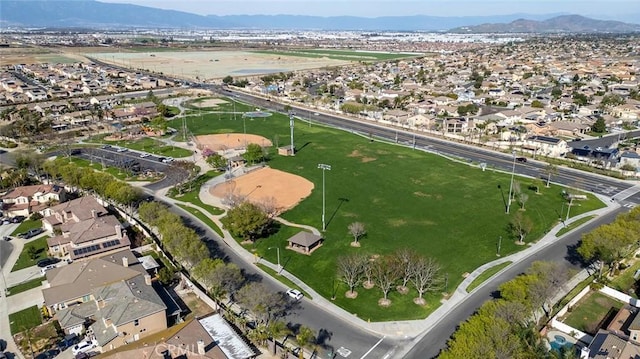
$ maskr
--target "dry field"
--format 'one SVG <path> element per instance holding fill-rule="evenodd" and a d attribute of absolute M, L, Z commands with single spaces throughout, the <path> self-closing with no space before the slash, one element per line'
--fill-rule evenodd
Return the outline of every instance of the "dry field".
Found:
<path fill-rule="evenodd" d="M 219 79 L 229 75 L 233 77 L 240 77 L 271 73 L 275 73 L 343 65 L 349 63 L 345 61 L 324 58 L 310 58 L 272 54 L 255 53 L 247 51 L 178 51 L 172 52 L 162 51 L 132 52 L 92 53 L 86 54 L 103 61 L 125 67 L 146 69 L 150 71 L 173 75 L 177 77 L 204 80 Z"/>
<path fill-rule="evenodd" d="M 214 151 L 224 151 L 232 149 L 241 149 L 252 143 L 260 145 L 262 147 L 267 147 L 272 146 L 272 142 L 269 140 L 261 136 L 252 134 L 232 133 L 226 134 L 213 134 L 196 136 L 196 141 L 200 149 L 208 148 Z"/>
<path fill-rule="evenodd" d="M 132 51 L 124 49 L 119 51 L 114 48 L 59 48 L 53 49 L 33 47 L 11 47 L 9 48 L 0 48 L 0 64 L 5 65 L 20 64 L 88 62 L 87 56 L 109 63 L 128 68 L 137 69 L 143 69 L 184 78 L 204 80 L 219 79 L 229 75 L 235 77 L 240 77 L 318 68 L 345 65 L 348 61 L 323 58 L 317 58 L 258 53 L 240 50 L 182 51 L 152 51 Z"/>

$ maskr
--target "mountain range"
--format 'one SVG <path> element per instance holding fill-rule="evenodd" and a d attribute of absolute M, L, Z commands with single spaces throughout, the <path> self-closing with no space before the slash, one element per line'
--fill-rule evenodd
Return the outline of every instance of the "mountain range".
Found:
<path fill-rule="evenodd" d="M 129 4 L 105 3 L 93 0 L 0 0 L 0 27 L 55 28 L 131 29 L 136 28 L 213 29 L 305 30 L 352 30 L 375 31 L 446 31 L 450 29 L 457 33 L 556 32 L 629 32 L 640 31 L 640 25 L 612 21 L 596 20 L 576 15 L 554 14 L 539 15 L 519 14 L 492 16 L 477 16 L 443 17 L 421 15 L 409 16 L 394 16 L 371 18 L 352 16 L 335 16 L 329 17 L 285 15 L 229 15 L 225 16 L 201 15 L 172 10 L 167 10 Z M 635 18 L 640 19 L 640 14 Z"/>

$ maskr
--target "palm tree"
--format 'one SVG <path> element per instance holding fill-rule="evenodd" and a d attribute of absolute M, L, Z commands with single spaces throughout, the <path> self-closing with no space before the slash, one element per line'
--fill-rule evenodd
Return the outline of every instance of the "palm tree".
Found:
<path fill-rule="evenodd" d="M 306 347 L 306 346 L 315 344 L 315 339 L 313 331 L 309 327 L 303 326 L 301 326 L 298 331 L 297 335 L 296 336 L 296 340 L 301 347 Z M 303 358 L 303 354 L 304 352 L 302 349 L 301 351 L 300 358 Z"/>

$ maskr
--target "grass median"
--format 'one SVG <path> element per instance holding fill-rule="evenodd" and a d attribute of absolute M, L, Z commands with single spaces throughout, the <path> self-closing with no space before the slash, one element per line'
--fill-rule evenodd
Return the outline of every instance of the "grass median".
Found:
<path fill-rule="evenodd" d="M 466 291 L 469 293 L 479 286 L 494 275 L 504 268 L 508 266 L 513 262 L 507 261 L 492 267 L 488 269 L 483 272 L 477 277 L 467 286 Z"/>

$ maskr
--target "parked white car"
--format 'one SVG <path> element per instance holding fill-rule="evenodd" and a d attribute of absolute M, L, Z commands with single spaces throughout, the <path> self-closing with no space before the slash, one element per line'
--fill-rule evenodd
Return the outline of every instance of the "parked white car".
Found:
<path fill-rule="evenodd" d="M 297 300 L 301 300 L 303 298 L 303 294 L 298 290 L 294 289 L 291 289 L 287 290 L 286 294 L 293 299 Z"/>
<path fill-rule="evenodd" d="M 74 356 L 81 352 L 88 352 L 97 347 L 97 341 L 95 340 L 91 340 L 89 341 L 83 341 L 76 345 L 72 348 L 72 352 Z"/>

